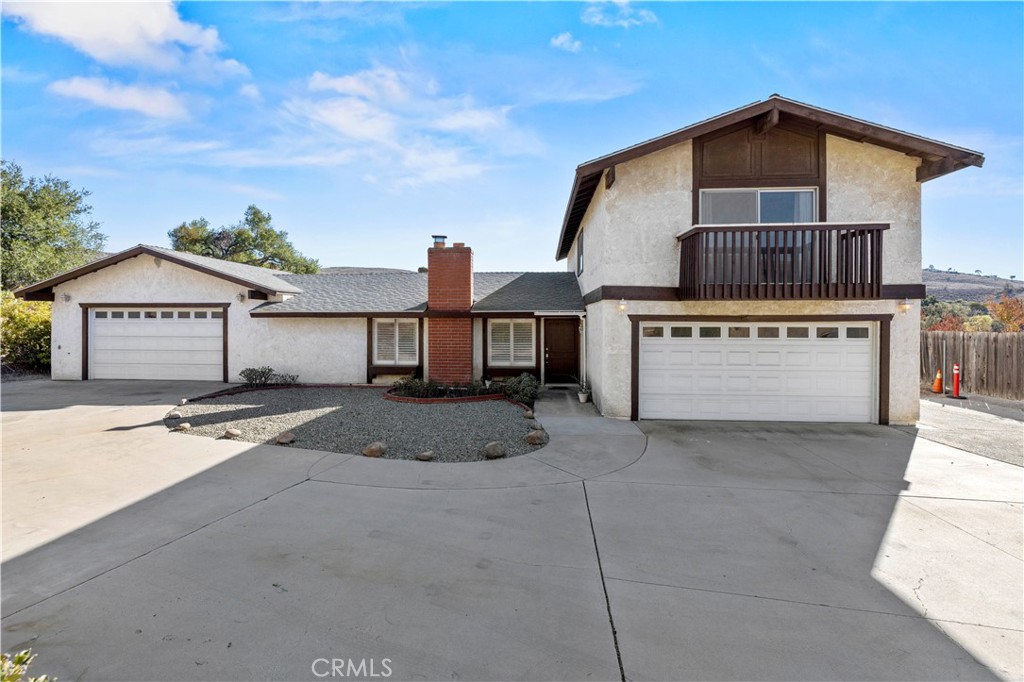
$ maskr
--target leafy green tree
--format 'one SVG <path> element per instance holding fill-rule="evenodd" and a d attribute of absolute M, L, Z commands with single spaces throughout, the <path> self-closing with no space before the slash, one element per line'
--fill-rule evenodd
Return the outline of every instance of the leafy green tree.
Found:
<path fill-rule="evenodd" d="M 25 369 L 42 369 L 50 366 L 51 356 L 51 304 L 45 301 L 31 302 L 15 298 L 11 291 L 3 291 L 0 295 L 0 354 L 3 364 Z"/>
<path fill-rule="evenodd" d="M 81 265 L 97 258 L 107 238 L 99 230 L 99 224 L 90 219 L 92 207 L 84 202 L 91 192 L 73 188 L 70 182 L 48 175 L 42 178 L 26 177 L 21 167 L 12 162 L 0 161 L 0 173 L 2 177 L 2 196 L 0 200 L 0 243 L 2 254 L 0 277 L 3 289 L 12 289 L 27 285 Z"/>
<path fill-rule="evenodd" d="M 212 229 L 205 217 L 185 222 L 168 232 L 172 248 L 179 251 L 300 274 L 313 274 L 319 271 L 318 260 L 304 257 L 287 239 L 287 232 L 273 228 L 271 215 L 250 204 L 241 222 L 234 225 Z"/>

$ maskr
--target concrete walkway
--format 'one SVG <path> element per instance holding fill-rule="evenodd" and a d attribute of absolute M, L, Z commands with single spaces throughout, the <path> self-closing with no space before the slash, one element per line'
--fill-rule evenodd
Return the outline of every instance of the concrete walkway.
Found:
<path fill-rule="evenodd" d="M 1008 679 L 1022 676 L 1021 469 L 883 426 L 630 422 L 602 419 L 571 392 L 550 392 L 537 404 L 537 416 L 552 436 L 548 448 L 507 461 L 454 464 L 385 461 L 168 434 L 159 420 L 169 404 L 204 387 L 113 382 L 24 382 L 3 387 L 3 648 L 33 647 L 40 655 L 33 672 L 85 680 L 320 680 L 325 658 L 364 663 L 362 678 L 386 664 L 394 680 L 423 679 Z"/>

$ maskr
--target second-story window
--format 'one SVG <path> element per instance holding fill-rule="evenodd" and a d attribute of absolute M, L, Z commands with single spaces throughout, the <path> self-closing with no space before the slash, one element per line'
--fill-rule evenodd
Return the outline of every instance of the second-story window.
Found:
<path fill-rule="evenodd" d="M 700 223 L 708 225 L 726 225 L 784 223 L 815 223 L 817 195 L 815 189 L 793 188 L 784 189 L 710 189 L 700 191 Z"/>
<path fill-rule="evenodd" d="M 584 235 L 581 230 L 577 238 L 576 269 L 577 276 L 581 275 L 584 270 Z"/>

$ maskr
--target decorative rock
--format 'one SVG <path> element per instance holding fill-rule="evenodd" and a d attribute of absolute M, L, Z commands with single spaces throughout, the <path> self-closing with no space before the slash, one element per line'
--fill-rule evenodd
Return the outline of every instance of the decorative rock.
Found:
<path fill-rule="evenodd" d="M 241 431 L 235 428 L 228 428 L 224 434 L 224 438 L 233 439 L 237 438 L 241 436 Z"/>
<path fill-rule="evenodd" d="M 486 459 L 490 460 L 502 458 L 506 456 L 506 449 L 503 443 L 494 441 L 493 441 L 486 444 L 482 450 L 482 453 Z"/>
<path fill-rule="evenodd" d="M 180 405 L 178 406 L 182 406 L 188 403 L 188 399 L 186 398 L 181 398 L 178 404 Z"/>
<path fill-rule="evenodd" d="M 295 435 L 291 431 L 286 431 L 276 437 L 276 444 L 288 444 L 293 443 L 296 439 Z"/>
<path fill-rule="evenodd" d="M 191 429 L 190 423 L 186 422 L 182 422 L 177 425 L 174 430 L 179 431 L 187 431 Z"/>
<path fill-rule="evenodd" d="M 165 419 L 178 419 L 182 418 L 182 414 L 178 411 L 170 411 L 165 417 Z"/>
<path fill-rule="evenodd" d="M 534 430 L 543 430 L 543 427 L 540 422 L 534 420 L 529 423 L 529 427 Z"/>
<path fill-rule="evenodd" d="M 547 441 L 547 435 L 545 431 L 541 429 L 537 429 L 530 432 L 526 437 L 527 443 L 531 445 L 544 445 Z"/>
<path fill-rule="evenodd" d="M 527 419 L 532 419 L 534 418 L 534 414 L 533 410 L 528 409 L 524 412 L 523 417 Z"/>
<path fill-rule="evenodd" d="M 433 451 L 426 451 L 420 453 L 415 456 L 416 460 L 425 462 L 434 460 L 435 456 Z"/>
<path fill-rule="evenodd" d="M 369 444 L 362 450 L 362 454 L 367 457 L 377 458 L 382 456 L 385 451 L 387 446 L 383 443 L 378 441 Z"/>

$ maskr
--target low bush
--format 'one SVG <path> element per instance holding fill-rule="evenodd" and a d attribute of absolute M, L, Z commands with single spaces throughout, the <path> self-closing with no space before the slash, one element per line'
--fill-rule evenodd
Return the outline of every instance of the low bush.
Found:
<path fill-rule="evenodd" d="M 443 384 L 434 380 L 427 380 L 409 377 L 399 380 L 392 386 L 391 393 L 398 396 L 416 398 L 450 398 L 502 394 L 501 388 L 496 386 L 489 387 L 480 382 L 474 382 L 470 384 Z"/>
<path fill-rule="evenodd" d="M 245 385 L 250 386 L 289 385 L 297 383 L 298 375 L 293 374 L 277 373 L 270 367 L 262 367 L 258 368 L 247 368 L 240 371 L 239 374 Z"/>
<path fill-rule="evenodd" d="M 3 653 L 0 657 L 0 682 L 56 682 L 56 678 L 52 678 L 46 675 L 27 677 L 29 667 L 37 657 L 30 648 L 14 654 Z"/>
<path fill-rule="evenodd" d="M 4 364 L 21 369 L 45 369 L 49 367 L 51 359 L 51 304 L 47 302 L 32 302 L 18 299 L 9 291 L 3 291 L 0 301 L 0 351 Z"/>
<path fill-rule="evenodd" d="M 517 402 L 529 405 L 532 405 L 536 399 L 538 394 L 539 384 L 538 380 L 533 376 L 525 372 L 520 375 L 506 380 L 502 384 L 503 391 L 506 397 Z"/>

